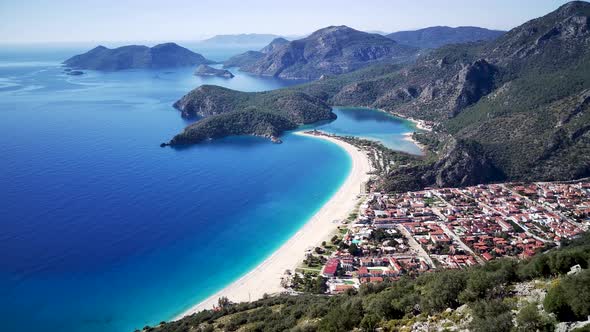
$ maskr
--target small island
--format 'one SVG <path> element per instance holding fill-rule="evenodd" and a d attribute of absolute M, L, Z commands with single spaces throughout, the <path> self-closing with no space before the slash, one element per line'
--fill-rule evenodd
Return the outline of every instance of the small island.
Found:
<path fill-rule="evenodd" d="M 214 68 L 208 65 L 203 64 L 198 66 L 197 70 L 195 71 L 194 75 L 199 76 L 213 76 L 227 78 L 232 78 L 235 76 L 229 71 L 224 69 L 220 69 Z"/>
<path fill-rule="evenodd" d="M 151 47 L 140 45 L 127 45 L 111 49 L 101 45 L 83 54 L 76 55 L 64 61 L 63 64 L 67 67 L 73 70 L 84 70 L 115 71 L 131 69 L 156 69 L 186 67 L 204 64 L 211 64 L 215 61 L 208 60 L 203 56 L 179 45 L 174 43 L 163 43 Z"/>
<path fill-rule="evenodd" d="M 75 76 L 79 76 L 84 74 L 84 72 L 79 70 L 67 70 L 65 71 L 66 75 Z"/>

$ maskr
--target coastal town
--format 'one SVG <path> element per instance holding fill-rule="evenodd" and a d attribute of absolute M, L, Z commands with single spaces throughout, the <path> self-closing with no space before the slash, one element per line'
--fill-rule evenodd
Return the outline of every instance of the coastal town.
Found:
<path fill-rule="evenodd" d="M 335 235 L 320 246 L 308 250 L 302 266 L 293 273 L 289 272 L 284 276 L 283 285 L 295 291 L 313 291 L 312 277 L 322 276 L 326 284 L 314 290 L 335 294 L 358 288 L 360 284 L 396 280 L 406 275 L 412 276 L 440 269 L 459 269 L 487 262 L 504 256 L 523 259 L 555 246 L 588 230 L 590 223 L 590 181 L 568 183 L 534 183 L 526 184 L 514 183 L 481 185 L 463 188 L 428 189 L 421 191 L 396 194 L 372 193 L 363 195 L 360 204 L 347 220 L 342 220 Z"/>

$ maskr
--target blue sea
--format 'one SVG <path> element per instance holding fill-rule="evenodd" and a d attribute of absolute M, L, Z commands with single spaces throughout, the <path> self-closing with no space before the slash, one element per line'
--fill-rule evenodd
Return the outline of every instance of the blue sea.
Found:
<path fill-rule="evenodd" d="M 352 167 L 350 157 L 337 146 L 323 140 L 287 134 L 280 145 L 255 137 L 232 137 L 182 149 L 160 148 L 159 144 L 171 138 L 188 124 L 171 105 L 184 94 L 202 84 L 216 84 L 243 91 L 264 91 L 299 83 L 257 77 L 237 72 L 235 79 L 199 78 L 192 75 L 194 68 L 162 70 L 135 70 L 110 73 L 87 71 L 85 75 L 72 77 L 64 74 L 59 63 L 70 56 L 85 51 L 80 46 L 0 47 L 0 305 L 0 323 L 2 331 L 57 331 L 66 332 L 131 331 L 172 318 L 240 277 L 267 257 L 301 227 L 331 196 L 343 182 Z M 399 135 L 413 129 L 410 124 L 372 110 L 337 109 L 338 119 L 319 127 L 378 139 L 374 134 L 390 134 L 387 144 L 413 153 Z M 239 52 L 225 49 L 226 54 L 215 53 L 217 61 Z"/>

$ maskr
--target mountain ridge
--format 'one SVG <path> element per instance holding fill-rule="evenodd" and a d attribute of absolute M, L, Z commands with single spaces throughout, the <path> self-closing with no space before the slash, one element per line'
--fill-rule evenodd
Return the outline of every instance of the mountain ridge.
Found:
<path fill-rule="evenodd" d="M 287 79 L 317 79 L 324 75 L 335 75 L 352 71 L 367 65 L 381 61 L 411 61 L 419 50 L 408 46 L 403 46 L 383 36 L 360 31 L 344 26 L 331 26 L 316 31 L 307 37 L 292 41 L 279 47 L 274 48 L 272 52 L 265 54 L 254 62 L 248 63 L 242 66 L 241 70 L 263 76 L 272 76 Z"/>
<path fill-rule="evenodd" d="M 234 45 L 232 46 L 241 45 L 265 45 L 269 43 L 273 40 L 277 38 L 284 38 L 278 35 L 272 34 L 250 33 L 246 33 L 242 34 L 230 34 L 216 35 L 210 38 L 204 39 L 198 43 L 208 45 Z"/>
<path fill-rule="evenodd" d="M 506 31 L 495 30 L 491 30 L 484 28 L 469 26 L 450 27 L 446 26 L 434 26 L 416 30 L 400 31 L 388 34 L 385 36 L 402 44 L 421 48 L 432 49 L 440 47 L 448 44 L 452 44 L 492 40 L 501 36 Z"/>
<path fill-rule="evenodd" d="M 590 172 L 590 111 L 587 95 L 590 88 L 590 4 L 583 2 L 571 2 L 544 16 L 525 23 L 494 40 L 485 42 L 447 45 L 423 55 L 410 65 L 379 64 L 278 91 L 298 91 L 322 101 L 328 105 L 349 106 L 362 106 L 381 109 L 391 113 L 438 123 L 432 133 L 417 133 L 415 137 L 429 146 L 433 156 L 396 169 L 385 176 L 382 185 L 384 190 L 416 190 L 429 185 L 444 186 L 470 185 L 503 180 L 564 180 L 587 176 Z M 259 106 L 255 102 L 246 106 L 254 109 Z M 471 161 L 465 162 L 461 156 L 471 156 Z"/>
<path fill-rule="evenodd" d="M 75 69 L 88 69 L 95 70 L 112 71 L 128 69 L 152 69 L 189 66 L 215 63 L 199 54 L 191 51 L 174 43 L 164 43 L 156 45 L 151 48 L 143 45 L 131 45 L 123 46 L 111 49 L 101 45 L 94 48 L 85 53 L 73 56 L 62 63 L 66 66 Z"/>

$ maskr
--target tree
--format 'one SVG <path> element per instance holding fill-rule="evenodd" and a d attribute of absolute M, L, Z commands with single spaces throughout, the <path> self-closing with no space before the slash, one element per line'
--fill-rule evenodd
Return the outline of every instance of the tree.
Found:
<path fill-rule="evenodd" d="M 379 317 L 375 314 L 369 313 L 364 316 L 360 323 L 360 326 L 363 331 L 367 332 L 371 332 L 375 331 L 375 330 L 378 325 L 380 321 Z"/>
<path fill-rule="evenodd" d="M 561 281 L 552 287 L 548 292 L 544 301 L 544 306 L 547 311 L 555 314 L 560 321 L 565 321 L 580 320 L 586 318 L 590 313 L 590 270 L 584 270 L 576 275 L 564 277 Z"/>
<path fill-rule="evenodd" d="M 510 307 L 500 300 L 492 300 L 490 301 L 480 301 L 471 305 L 473 318 L 470 324 L 470 330 L 474 332 L 510 332 L 513 326 L 512 315 L 510 311 Z"/>
<path fill-rule="evenodd" d="M 325 278 L 321 276 L 316 277 L 313 284 L 313 293 L 322 294 L 324 294 L 327 290 L 326 278 Z"/>
<path fill-rule="evenodd" d="M 223 309 L 224 309 L 230 306 L 231 304 L 230 300 L 227 297 L 223 296 L 218 299 L 218 306 Z"/>
<path fill-rule="evenodd" d="M 540 313 L 536 303 L 527 303 L 519 312 L 516 319 L 517 325 L 516 330 L 520 332 L 536 331 L 545 332 L 550 332 L 554 330 L 554 323 L 548 315 Z"/>
<path fill-rule="evenodd" d="M 447 270 L 449 271 L 442 271 L 438 273 L 426 276 L 423 278 L 430 278 L 429 282 L 425 285 L 422 302 L 424 308 L 428 311 L 436 312 L 444 310 L 447 308 L 455 308 L 459 306 L 458 296 L 465 288 L 465 278 L 463 273 L 460 271 Z"/>
<path fill-rule="evenodd" d="M 499 295 L 503 291 L 502 280 L 502 275 L 499 273 L 486 271 L 479 269 L 470 272 L 467 281 L 465 290 L 461 293 L 459 298 L 461 302 L 465 303 L 485 299 L 490 299 Z"/>
<path fill-rule="evenodd" d="M 334 244 L 338 244 L 340 241 L 339 237 L 336 235 L 335 235 L 331 238 L 331 242 Z"/>
<path fill-rule="evenodd" d="M 364 314 L 364 312 L 361 299 L 352 297 L 340 305 L 330 310 L 320 323 L 318 330 L 325 332 L 332 332 L 349 331 L 358 326 L 362 319 Z"/>
<path fill-rule="evenodd" d="M 349 246 L 348 250 L 351 255 L 355 256 L 359 256 L 362 252 L 355 243 L 353 243 Z"/>

